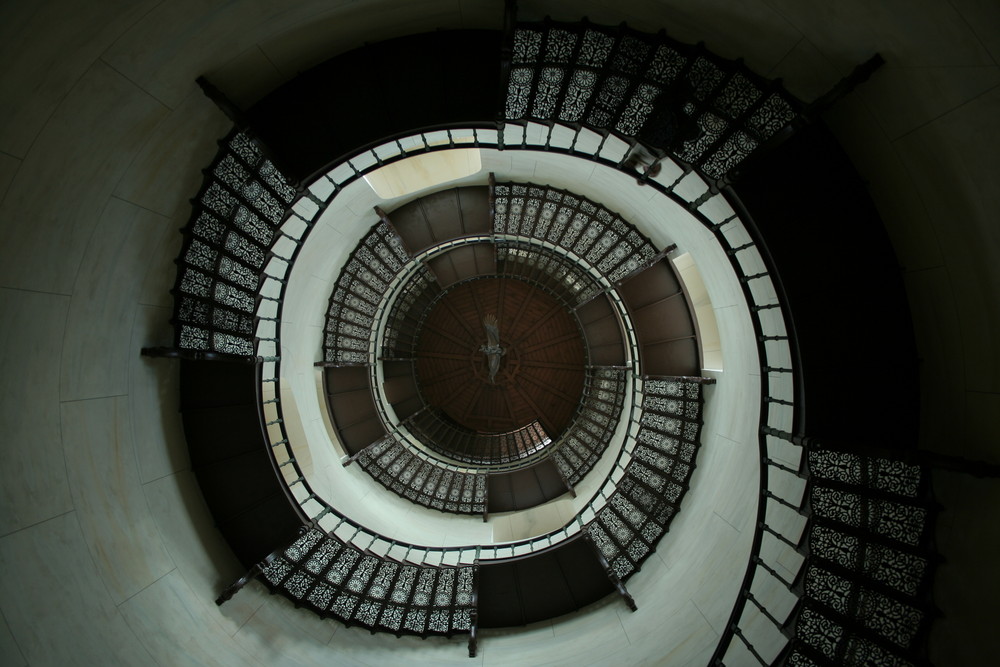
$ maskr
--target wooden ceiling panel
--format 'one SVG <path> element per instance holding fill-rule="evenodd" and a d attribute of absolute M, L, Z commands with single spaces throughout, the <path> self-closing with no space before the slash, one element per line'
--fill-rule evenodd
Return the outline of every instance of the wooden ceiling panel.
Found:
<path fill-rule="evenodd" d="M 428 314 L 417 342 L 415 367 L 419 385 L 426 404 L 440 409 L 459 424 L 472 430 L 488 433 L 509 432 L 539 420 L 552 438 L 562 432 L 574 414 L 582 394 L 586 356 L 579 327 L 573 315 L 552 296 L 526 282 L 510 277 L 488 277 L 459 284 L 442 297 Z M 484 348 L 488 341 L 483 319 L 495 315 L 499 332 L 499 344 L 503 351 L 495 377 L 491 381 L 488 356 Z"/>

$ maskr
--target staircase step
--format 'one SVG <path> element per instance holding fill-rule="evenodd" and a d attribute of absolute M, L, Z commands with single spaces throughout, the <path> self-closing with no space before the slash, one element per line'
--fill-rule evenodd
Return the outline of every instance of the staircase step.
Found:
<path fill-rule="evenodd" d="M 657 250 L 649 240 L 616 214 L 600 206 L 562 190 L 531 184 L 497 183 L 494 188 L 495 213 L 494 228 L 497 233 L 518 234 L 557 245 L 583 258 L 614 283 L 657 255 Z"/>

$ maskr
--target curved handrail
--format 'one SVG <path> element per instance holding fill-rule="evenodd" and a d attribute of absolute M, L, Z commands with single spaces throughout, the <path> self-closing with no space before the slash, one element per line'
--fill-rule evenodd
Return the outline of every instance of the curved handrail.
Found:
<path fill-rule="evenodd" d="M 800 500 L 787 500 L 787 483 L 791 478 L 808 479 L 809 471 L 802 439 L 794 434 L 803 433 L 804 421 L 800 351 L 797 346 L 795 324 L 786 306 L 787 299 L 772 258 L 760 234 L 735 194 L 726 188 L 726 176 L 712 182 L 695 197 L 681 197 L 676 188 L 689 175 L 701 176 L 704 170 L 675 158 L 681 173 L 671 185 L 655 180 L 651 164 L 640 171 L 629 166 L 629 152 L 640 144 L 635 137 L 608 129 L 541 119 L 499 123 L 495 130 L 484 124 L 470 125 L 472 142 L 463 146 L 550 151 L 588 159 L 598 164 L 626 172 L 681 205 L 710 230 L 726 252 L 735 273 L 740 279 L 745 302 L 749 309 L 757 347 L 761 387 L 758 439 L 761 457 L 758 512 L 748 568 L 736 604 L 713 658 L 713 663 L 721 663 L 735 635 L 762 665 L 770 661 L 762 652 L 781 660 L 788 637 L 788 620 L 782 621 L 750 590 L 754 583 L 764 579 L 797 597 L 802 568 L 801 562 L 792 581 L 787 581 L 761 556 L 764 542 L 770 536 L 801 553 L 802 542 L 809 526 L 802 522 L 789 528 L 769 519 L 769 508 L 782 506 L 803 517 L 808 513 L 808 489 L 799 488 Z M 344 178 L 325 177 L 334 192 L 371 170 L 415 154 L 457 148 L 452 128 L 438 129 L 447 136 L 447 145 L 433 146 L 429 132 L 418 133 L 423 146 L 414 151 L 405 150 L 401 142 L 408 137 L 401 134 L 386 142 L 375 142 L 347 160 L 339 160 L 336 169 L 346 165 Z M 289 261 L 276 254 L 285 263 L 284 272 L 275 260 L 274 272 L 266 272 L 265 288 L 272 290 L 265 298 L 276 304 L 276 317 L 260 317 L 258 327 L 266 320 L 273 321 L 271 338 L 263 338 L 264 342 L 277 344 L 277 331 Z M 293 499 L 298 488 L 306 489 L 306 502 L 317 500 L 288 449 L 286 437 L 273 444 L 279 448 L 284 442 L 289 458 L 280 463 L 273 447 L 271 453 L 273 462 L 299 475 L 287 486 Z M 754 618 L 763 616 L 780 635 L 766 648 L 752 639 Z M 798 464 L 785 465 L 771 455 L 769 437 L 784 440 L 797 452 Z M 737 213 L 723 220 L 709 218 L 698 209 L 719 196 Z M 319 210 L 327 196 L 320 189 L 307 191 L 300 202 L 305 210 L 313 205 Z M 577 149 L 577 139 L 586 132 L 600 136 L 600 144 L 592 153 Z M 370 544 L 381 538 L 342 516 L 333 531 L 344 525 L 355 527 L 354 536 L 372 537 Z M 264 363 L 272 370 L 276 399 L 280 398 L 278 358 Z M 771 373 L 792 380 L 791 394 L 780 392 L 779 383 L 772 381 Z M 552 534 L 508 545 L 513 555 L 519 545 L 534 545 L 547 538 L 551 544 Z M 732 242 L 727 233 L 734 229 L 740 229 L 749 239 L 749 243 Z M 306 225 L 303 240 L 316 217 L 304 210 L 297 220 Z M 272 422 L 286 436 L 280 417 L 280 400 L 271 404 L 279 417 Z M 507 128 L 522 129 L 521 139 L 506 140 Z M 605 483 L 616 473 L 627 448 L 623 447 Z M 425 560 L 433 550 L 406 544 L 407 554 L 413 549 L 423 552 Z M 623 143 L 626 150 L 604 152 L 607 144 Z M 759 295 L 759 284 L 774 290 L 774 298 Z M 481 141 L 479 134 L 496 133 L 492 141 Z M 793 619 L 799 608 L 793 606 L 786 619 Z M 528 141 L 529 128 L 541 138 Z M 604 486 L 590 502 L 604 496 Z M 562 145 L 558 134 L 572 138 Z M 634 412 L 630 413 L 629 430 L 634 426 Z M 774 318 L 764 318 L 761 313 L 773 311 Z M 321 516 L 336 511 L 321 507 Z M 461 551 L 467 547 L 454 547 L 446 551 Z M 788 430 L 773 427 L 776 421 Z M 756 261 L 760 270 L 750 269 Z M 261 402 L 260 415 L 266 410 Z M 713 148 L 723 141 L 717 138 Z M 582 517 L 575 519 L 582 527 Z"/>
<path fill-rule="evenodd" d="M 502 150 L 538 150 L 578 158 L 640 178 L 649 187 L 688 211 L 692 216 L 712 232 L 729 257 L 735 274 L 740 278 L 754 327 L 762 372 L 762 425 L 768 425 L 772 408 L 794 404 L 772 392 L 767 376 L 771 370 L 793 374 L 793 369 L 777 367 L 768 360 L 769 349 L 776 344 L 787 352 L 789 338 L 781 317 L 777 319 L 778 328 L 767 328 L 758 314 L 766 309 L 782 310 L 781 302 L 757 298 L 749 283 L 772 285 L 767 270 L 754 273 L 753 262 L 744 263 L 755 243 L 732 244 L 727 233 L 738 229 L 752 239 L 736 213 L 724 219 L 710 217 L 699 209 L 717 198 L 729 203 L 715 188 L 702 182 L 689 165 L 673 164 L 671 180 L 650 178 L 650 170 L 640 173 L 626 161 L 633 145 L 606 131 L 598 134 L 578 125 L 525 122 L 504 122 L 496 129 L 484 129 L 479 126 L 428 130 L 396 136 L 359 152 L 303 189 L 284 214 L 263 267 L 257 297 L 255 352 L 264 359 L 260 364 L 261 382 L 272 383 L 274 398 L 266 401 L 260 395 L 260 409 L 276 473 L 287 487 L 287 495 L 295 500 L 298 515 L 308 517 L 321 529 L 361 548 L 406 562 L 449 565 L 522 555 L 546 548 L 582 531 L 612 498 L 617 481 L 627 472 L 639 424 L 634 401 L 624 421 L 625 439 L 604 481 L 571 521 L 560 528 L 532 538 L 503 544 L 433 547 L 404 543 L 370 530 L 336 510 L 313 491 L 292 452 L 281 414 L 280 385 L 279 329 L 290 270 L 306 238 L 328 203 L 350 184 L 382 166 L 420 154 L 469 146 Z M 759 555 L 765 531 L 790 544 L 794 541 L 767 524 L 767 502 L 772 499 L 793 506 L 770 490 L 771 471 L 789 470 L 767 458 L 766 436 L 760 435 L 762 454 L 759 518 L 745 583 L 751 583 L 757 571 L 775 572 Z M 719 649 L 735 635 L 745 640 L 736 610 Z M 760 605 L 745 586 L 736 604 L 742 609 L 747 599 Z M 642 382 L 633 358 L 631 379 L 640 395 Z M 583 135 L 598 139 L 596 148 L 584 149 Z M 771 620 L 773 616 L 762 607 L 761 611 Z M 612 300 L 621 297 L 611 289 Z"/>
<path fill-rule="evenodd" d="M 782 307 L 781 313 L 788 333 L 787 339 L 790 353 L 793 361 L 792 365 L 795 391 L 795 402 L 793 418 L 794 432 L 806 433 L 806 387 L 804 375 L 801 371 L 803 365 L 794 313 L 788 307 Z M 777 302 L 781 304 L 790 304 L 787 290 L 779 272 L 773 270 L 776 265 L 769 246 L 763 241 L 763 237 L 753 217 L 746 208 L 742 200 L 731 186 L 726 186 L 722 192 L 730 206 L 734 209 L 755 242 L 756 249 L 761 253 L 764 264 L 772 269 L 768 274 L 777 294 Z"/>
<path fill-rule="evenodd" d="M 376 146 L 368 148 L 327 173 L 309 188 L 297 204 L 302 204 L 303 213 L 311 216 L 308 221 L 296 213 L 307 229 L 320 213 L 322 206 L 347 185 L 364 176 L 367 172 L 414 155 L 470 145 L 454 141 L 471 138 L 471 145 L 483 148 L 499 148 L 498 130 L 484 131 L 477 127 L 453 128 L 393 137 Z M 587 153 L 575 148 L 577 136 L 588 130 L 555 124 L 540 125 L 527 123 L 507 123 L 504 132 L 521 125 L 521 142 L 504 140 L 505 149 L 545 150 L 587 159 L 605 166 L 632 173 L 625 165 L 623 157 L 614 154 L 605 136 L 594 153 Z M 623 460 L 627 458 L 628 448 L 624 447 L 620 451 L 604 484 L 574 520 L 560 529 L 526 540 L 485 548 L 499 555 L 501 550 L 512 554 L 523 553 L 551 543 L 559 534 L 568 535 L 577 531 L 583 516 L 592 516 L 598 503 L 607 499 L 606 487 L 613 476 L 624 469 Z M 421 550 L 428 554 L 439 552 L 456 552 L 468 555 L 478 550 L 481 560 L 489 559 L 480 546 L 428 548 L 399 542 L 365 529 L 323 502 L 308 486 L 295 461 L 289 464 L 296 477 L 288 483 L 307 490 L 299 502 L 317 502 L 321 508 L 314 514 L 317 519 L 330 515 L 339 518 L 337 525 L 347 524 L 370 536 L 372 543 L 379 541 L 402 547 Z M 685 208 L 704 225 L 710 227 L 716 224 L 675 191 L 680 179 L 669 185 L 650 180 L 651 186 Z M 575 137 L 570 146 L 562 147 L 553 143 L 553 134 L 558 126 Z M 528 142 L 528 129 L 544 131 L 544 141 Z M 419 141 L 410 152 L 404 150 L 402 140 Z M 627 424 L 635 425 L 635 406 L 630 408 Z M 270 279 L 280 281 L 280 291 L 283 295 L 285 284 L 280 276 L 269 275 Z M 435 145 L 441 136 L 447 137 L 447 144 Z M 280 321 L 280 307 L 278 314 L 268 320 Z M 692 172 L 684 169 L 682 178 Z M 274 379 L 277 384 L 277 365 Z"/>
<path fill-rule="evenodd" d="M 255 364 L 254 375 L 256 399 L 256 406 L 259 426 L 263 441 L 271 445 L 267 449 L 269 458 L 275 471 L 281 467 L 276 458 L 271 440 L 267 430 L 267 421 L 264 408 L 266 401 L 263 389 L 264 385 L 263 368 L 264 358 L 259 358 Z M 302 524 L 308 524 L 311 520 L 291 492 L 289 486 L 284 483 L 279 483 L 280 487 Z"/>
<path fill-rule="evenodd" d="M 410 265 L 394 276 L 388 290 L 389 296 L 379 304 L 372 319 L 375 323 L 370 334 L 368 351 L 370 378 L 375 394 L 375 406 L 384 427 L 411 451 L 425 460 L 433 461 L 443 469 L 464 472 L 502 472 L 515 470 L 535 464 L 552 455 L 572 433 L 574 423 L 579 419 L 581 403 L 570 424 L 555 442 L 514 461 L 496 464 L 483 464 L 461 460 L 447 461 L 441 452 L 427 452 L 427 447 L 405 427 L 405 423 L 392 419 L 386 407 L 388 401 L 384 395 L 378 366 L 372 362 L 378 357 L 378 343 L 385 338 L 396 300 L 400 295 L 402 286 L 416 274 L 427 259 L 441 255 L 455 248 L 487 242 L 507 242 L 528 247 L 536 246 L 547 252 L 552 251 L 551 245 L 540 241 L 530 241 L 507 234 L 493 233 L 468 235 L 438 243 L 412 256 Z M 638 346 L 634 335 L 627 325 L 627 313 L 623 302 L 612 298 L 616 316 L 623 331 L 629 360 L 633 366 L 637 356 Z M 599 288 L 604 289 L 612 285 L 607 278 L 585 259 L 567 251 L 570 257 Z M 549 294 L 562 301 L 558 294 Z M 568 309 L 573 304 L 563 303 Z"/>

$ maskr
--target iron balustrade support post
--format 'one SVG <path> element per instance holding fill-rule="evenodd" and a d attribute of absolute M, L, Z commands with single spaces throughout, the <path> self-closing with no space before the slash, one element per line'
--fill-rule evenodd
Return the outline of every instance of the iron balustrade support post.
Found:
<path fill-rule="evenodd" d="M 687 207 L 689 211 L 693 212 L 698 210 L 703 205 L 709 201 L 713 197 L 717 195 L 721 192 L 721 188 L 729 184 L 721 179 L 718 183 L 714 181 L 710 183 L 709 188 L 696 199 L 690 202 Z"/>
<path fill-rule="evenodd" d="M 582 538 L 589 544 L 611 583 L 625 602 L 629 609 L 633 612 L 637 611 L 637 606 L 634 599 L 618 576 L 612 569 L 604 554 L 590 535 L 589 530 L 585 527 L 582 532 Z"/>
<path fill-rule="evenodd" d="M 778 496 L 768 489 L 763 495 L 765 499 L 771 499 L 788 508 L 798 513 L 803 513 L 806 501 L 805 493 L 802 501 L 798 506 Z"/>
<path fill-rule="evenodd" d="M 550 120 L 546 123 L 548 130 L 546 134 L 546 138 L 545 142 L 543 146 L 543 150 L 548 151 L 551 149 L 551 140 L 555 125 L 555 122 Z"/>
<path fill-rule="evenodd" d="M 764 426 L 761 430 L 763 434 L 775 437 L 786 441 L 807 450 L 813 445 L 813 438 L 795 434 L 768 426 Z"/>
<path fill-rule="evenodd" d="M 319 527 L 320 521 L 322 519 L 327 515 L 333 513 L 333 510 L 328 505 L 321 510 L 319 514 L 315 516 L 313 520 L 316 526 Z M 293 462 L 290 458 L 288 462 Z"/>
<path fill-rule="evenodd" d="M 765 403 L 770 403 L 788 406 L 793 406 L 795 404 L 790 401 L 782 399 L 778 399 L 770 396 L 765 396 L 764 399 Z"/>
<path fill-rule="evenodd" d="M 800 464 L 798 469 L 793 468 L 780 463 L 766 456 L 762 458 L 762 462 L 766 465 L 779 469 L 804 479 L 808 478 L 808 472 L 805 470 L 804 457 L 800 460 Z"/>
<path fill-rule="evenodd" d="M 255 564 L 243 575 L 235 582 L 225 589 L 215 600 L 216 605 L 219 606 L 230 600 L 251 580 L 262 573 L 263 569 L 270 561 L 274 555 L 270 555 L 261 563 Z"/>
<path fill-rule="evenodd" d="M 683 180 L 693 172 L 693 167 L 689 164 L 683 163 L 681 173 L 670 185 L 666 187 L 666 192 L 672 194 Z M 726 222 L 736 218 L 733 214 Z M 720 225 L 724 223 L 720 223 Z"/>
<path fill-rule="evenodd" d="M 598 158 L 603 149 L 610 134 L 610 132 L 606 129 L 603 128 L 595 131 L 602 137 L 597 148 L 594 152 L 593 157 Z"/>
<path fill-rule="evenodd" d="M 748 275 L 742 275 L 739 279 L 741 283 L 749 283 L 750 281 L 762 278 L 769 277 L 769 273 L 765 271 L 756 274 Z"/>
<path fill-rule="evenodd" d="M 750 307 L 752 312 L 757 313 L 763 310 L 779 308 L 782 306 L 778 303 L 773 303 L 769 304 L 759 305 L 754 305 Z"/>
<path fill-rule="evenodd" d="M 736 254 L 741 251 L 755 247 L 755 243 L 751 241 L 742 245 L 730 248 L 726 250 L 726 253 L 731 256 Z"/>
<path fill-rule="evenodd" d="M 232 584 L 225 589 L 215 600 L 216 605 L 220 606 L 231 599 L 237 593 L 250 581 L 261 574 L 265 568 L 273 562 L 289 545 L 283 545 L 270 553 L 261 561 L 255 564 L 243 575 Z M 300 526 L 296 539 L 304 534 L 312 527 L 316 527 L 315 521 L 310 523 Z"/>
<path fill-rule="evenodd" d="M 808 105 L 800 115 L 807 122 L 812 122 L 816 120 L 826 111 L 860 85 L 868 80 L 886 62 L 880 53 L 876 53 L 867 60 L 854 67 L 850 74 L 844 77 L 827 92 Z"/>
<path fill-rule="evenodd" d="M 754 564 L 762 568 L 778 581 L 784 585 L 790 591 L 795 592 L 800 591 L 802 583 L 803 573 L 805 568 L 800 569 L 800 573 L 795 576 L 794 581 L 789 581 L 785 578 L 773 568 L 766 563 L 759 555 L 754 555 L 751 559 Z"/>
<path fill-rule="evenodd" d="M 490 234 L 494 247 L 494 257 L 496 253 L 495 238 L 495 226 L 494 222 L 496 218 L 496 180 L 494 172 L 490 171 L 488 175 L 488 186 L 487 190 L 488 206 L 488 212 L 489 220 L 487 221 Z"/>
<path fill-rule="evenodd" d="M 249 119 L 245 112 L 237 105 L 224 93 L 204 76 L 198 76 L 195 81 L 205 96 L 215 104 L 233 123 L 239 131 L 247 131 L 250 125 Z"/>
<path fill-rule="evenodd" d="M 287 257 L 278 254 L 273 248 L 267 251 L 266 259 L 276 259 L 290 265 L 291 263 L 291 259 Z"/>
<path fill-rule="evenodd" d="M 486 482 L 483 500 L 483 508 L 482 517 L 483 523 L 487 523 L 489 519 L 489 484 L 487 478 L 487 484 Z"/>
<path fill-rule="evenodd" d="M 754 596 L 752 592 L 747 592 L 746 598 L 754 604 L 775 627 L 784 635 L 790 639 L 794 636 L 788 633 L 788 626 L 787 619 L 783 622 L 779 620 Z"/>
<path fill-rule="evenodd" d="M 717 223 L 712 224 L 709 228 L 710 230 L 718 235 L 718 233 L 721 229 L 723 227 L 732 222 L 736 220 L 738 216 L 734 212 L 734 214 L 727 217 L 721 221 Z M 775 304 L 776 307 L 779 304 Z"/>
<path fill-rule="evenodd" d="M 384 440 L 386 438 L 381 438 L 374 441 L 360 450 L 354 454 L 349 456 L 343 464 L 344 468 L 348 466 L 355 462 L 363 453 L 370 449 Z"/>
<path fill-rule="evenodd" d="M 569 155 L 576 155 L 576 146 L 583 129 L 583 125 L 577 121 L 573 123 L 569 123 L 568 126 L 573 132 L 573 138 L 567 150 Z"/>
<path fill-rule="evenodd" d="M 766 666 L 769 664 L 760 654 L 745 635 L 742 630 L 737 624 L 732 627 L 733 634 L 741 640 L 750 652 L 758 661 L 762 665 Z"/>
<path fill-rule="evenodd" d="M 301 193 L 303 197 L 309 200 L 319 208 L 323 208 L 327 203 L 317 197 L 312 191 L 307 188 L 303 188 Z M 293 238 L 293 240 L 299 240 L 291 237 L 285 234 L 289 238 Z"/>
<path fill-rule="evenodd" d="M 807 555 L 809 551 L 808 546 L 808 542 L 806 538 L 809 532 L 810 523 L 807 521 L 799 537 L 798 541 L 794 541 L 783 535 L 772 528 L 765 522 L 757 522 L 757 528 L 770 534 L 793 549 L 798 553 L 803 556 Z"/>

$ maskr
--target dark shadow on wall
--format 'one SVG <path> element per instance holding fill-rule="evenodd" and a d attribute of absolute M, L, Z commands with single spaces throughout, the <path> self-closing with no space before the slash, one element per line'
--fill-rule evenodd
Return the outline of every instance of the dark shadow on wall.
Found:
<path fill-rule="evenodd" d="M 800 432 L 825 441 L 907 448 L 916 447 L 919 411 L 918 360 L 911 318 L 901 272 L 884 227 L 864 184 L 831 133 L 823 126 L 814 123 L 798 132 L 793 138 L 748 165 L 733 188 L 748 211 L 777 268 L 796 330 L 800 357 L 805 420 L 799 425 Z"/>

